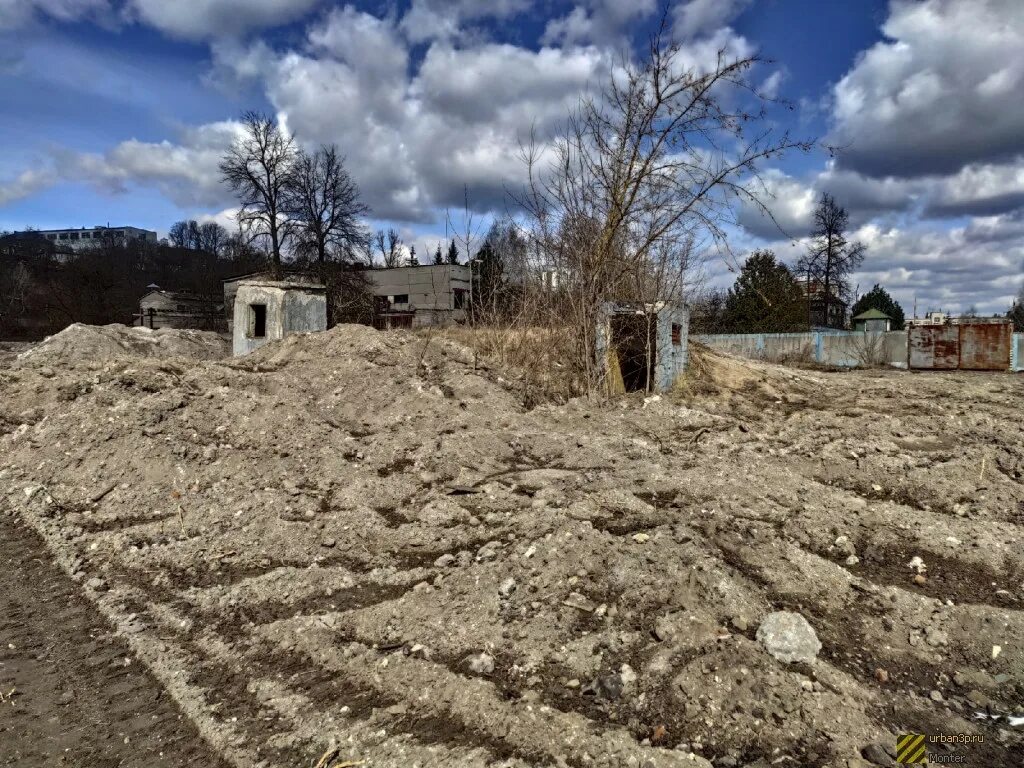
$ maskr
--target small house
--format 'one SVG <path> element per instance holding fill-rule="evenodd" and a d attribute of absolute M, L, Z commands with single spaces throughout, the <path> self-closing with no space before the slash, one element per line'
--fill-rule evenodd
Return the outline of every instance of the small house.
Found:
<path fill-rule="evenodd" d="M 291 333 L 325 331 L 327 327 L 326 290 L 324 285 L 301 282 L 251 279 L 238 282 L 233 301 L 233 355 L 238 356 L 245 355 L 273 340 L 278 340 Z"/>
<path fill-rule="evenodd" d="M 603 370 L 608 393 L 612 395 L 635 391 L 669 391 L 685 372 L 687 364 L 689 313 L 684 307 L 663 301 L 645 304 L 610 302 L 603 305 L 597 319 L 596 338 L 597 365 Z"/>
<path fill-rule="evenodd" d="M 221 331 L 224 327 L 221 305 L 215 298 L 185 291 L 172 291 L 164 290 L 152 283 L 139 301 L 139 311 L 134 318 L 134 325 L 156 329 L 160 328 L 193 329 L 216 331 Z"/>
<path fill-rule="evenodd" d="M 854 332 L 877 333 L 883 333 L 891 330 L 891 318 L 880 310 L 872 308 L 852 318 L 853 328 Z"/>

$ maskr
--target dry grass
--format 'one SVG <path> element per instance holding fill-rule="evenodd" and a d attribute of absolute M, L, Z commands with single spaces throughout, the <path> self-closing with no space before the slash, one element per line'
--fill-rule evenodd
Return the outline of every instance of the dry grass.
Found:
<path fill-rule="evenodd" d="M 564 402 L 570 398 L 584 394 L 586 390 L 584 377 L 575 368 L 570 329 L 533 327 L 513 328 L 494 326 L 455 326 L 435 331 L 473 350 L 480 358 L 504 368 L 522 384 L 525 404 L 530 407 L 546 402 Z"/>

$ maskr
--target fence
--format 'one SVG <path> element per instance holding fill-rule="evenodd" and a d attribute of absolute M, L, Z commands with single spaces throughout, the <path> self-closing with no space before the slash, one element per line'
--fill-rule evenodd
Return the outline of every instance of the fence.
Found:
<path fill-rule="evenodd" d="M 696 341 L 714 349 L 737 356 L 774 362 L 809 362 L 838 367 L 856 367 L 868 364 L 931 370 L 942 369 L 1001 370 L 1024 371 L 1024 333 L 1012 333 L 1007 325 L 965 324 L 961 325 L 917 326 L 910 331 L 872 333 L 826 330 L 797 333 L 717 334 L 694 336 Z"/>
<path fill-rule="evenodd" d="M 802 333 L 714 334 L 694 336 L 696 341 L 717 350 L 741 357 L 777 362 L 810 362 L 839 367 L 855 367 L 865 365 L 888 365 L 904 368 L 908 366 L 907 332 L 903 331 L 880 333 L 853 332 L 837 330 L 818 330 Z"/>

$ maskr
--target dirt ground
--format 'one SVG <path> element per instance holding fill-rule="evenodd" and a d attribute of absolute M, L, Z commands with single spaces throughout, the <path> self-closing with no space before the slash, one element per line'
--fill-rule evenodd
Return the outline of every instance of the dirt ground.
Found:
<path fill-rule="evenodd" d="M 95 768 L 169 768 L 191 764 L 226 768 L 159 683 L 132 656 L 124 641 L 114 636 L 103 617 L 81 593 L 80 587 L 50 561 L 48 552 L 39 537 L 7 515 L 0 515 L 0 678 L 0 764 L 29 768 L 57 766 L 91 766 Z"/>
<path fill-rule="evenodd" d="M 1022 379 L 1007 374 L 819 373 L 710 357 L 685 392 L 600 406 L 582 401 L 524 409 L 513 372 L 481 369 L 467 349 L 449 341 L 343 325 L 324 334 L 286 339 L 238 361 L 112 356 L 24 354 L 0 373 L 0 504 L 44 539 L 54 562 L 76 581 L 221 758 L 238 767 L 333 765 L 398 766 L 827 766 L 851 768 L 890 764 L 899 733 L 969 734 L 981 743 L 928 746 L 935 754 L 985 766 L 1020 766 L 1024 715 L 1024 433 L 1021 429 Z M 782 609 L 802 614 L 822 644 L 815 661 L 784 663 L 769 653 L 757 632 L 766 616 Z"/>

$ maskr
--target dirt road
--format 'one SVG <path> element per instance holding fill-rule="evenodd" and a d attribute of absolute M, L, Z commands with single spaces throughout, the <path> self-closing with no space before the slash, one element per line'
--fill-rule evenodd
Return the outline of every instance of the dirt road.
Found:
<path fill-rule="evenodd" d="M 886 765 L 900 733 L 963 734 L 983 742 L 934 748 L 978 765 L 1020 766 L 1021 730 L 1006 718 L 1024 713 L 1024 438 L 1020 426 L 1022 379 L 1001 374 L 818 373 L 720 360 L 694 393 L 596 406 L 582 402 L 525 409 L 509 372 L 480 369 L 466 350 L 444 341 L 344 326 L 314 337 L 289 339 L 240 361 L 88 360 L 54 367 L 44 356 L 0 374 L 0 490 L 4 504 L 44 537 L 55 561 L 74 574 L 218 753 L 235 766 L 312 766 L 325 751 L 372 768 L 420 766 L 825 766 L 847 768 Z M 804 617 L 822 645 L 812 661 L 782 662 L 758 632 L 768 615 L 785 609 Z"/>
<path fill-rule="evenodd" d="M 189 765 L 216 766 L 224 765 L 199 737 L 197 731 L 147 669 L 134 660 L 126 644 L 114 636 L 102 615 L 81 595 L 81 588 L 55 566 L 40 538 L 7 515 L 0 515 L 0 695 L 0 765 L 36 768 L 63 766 L 166 768 Z"/>

